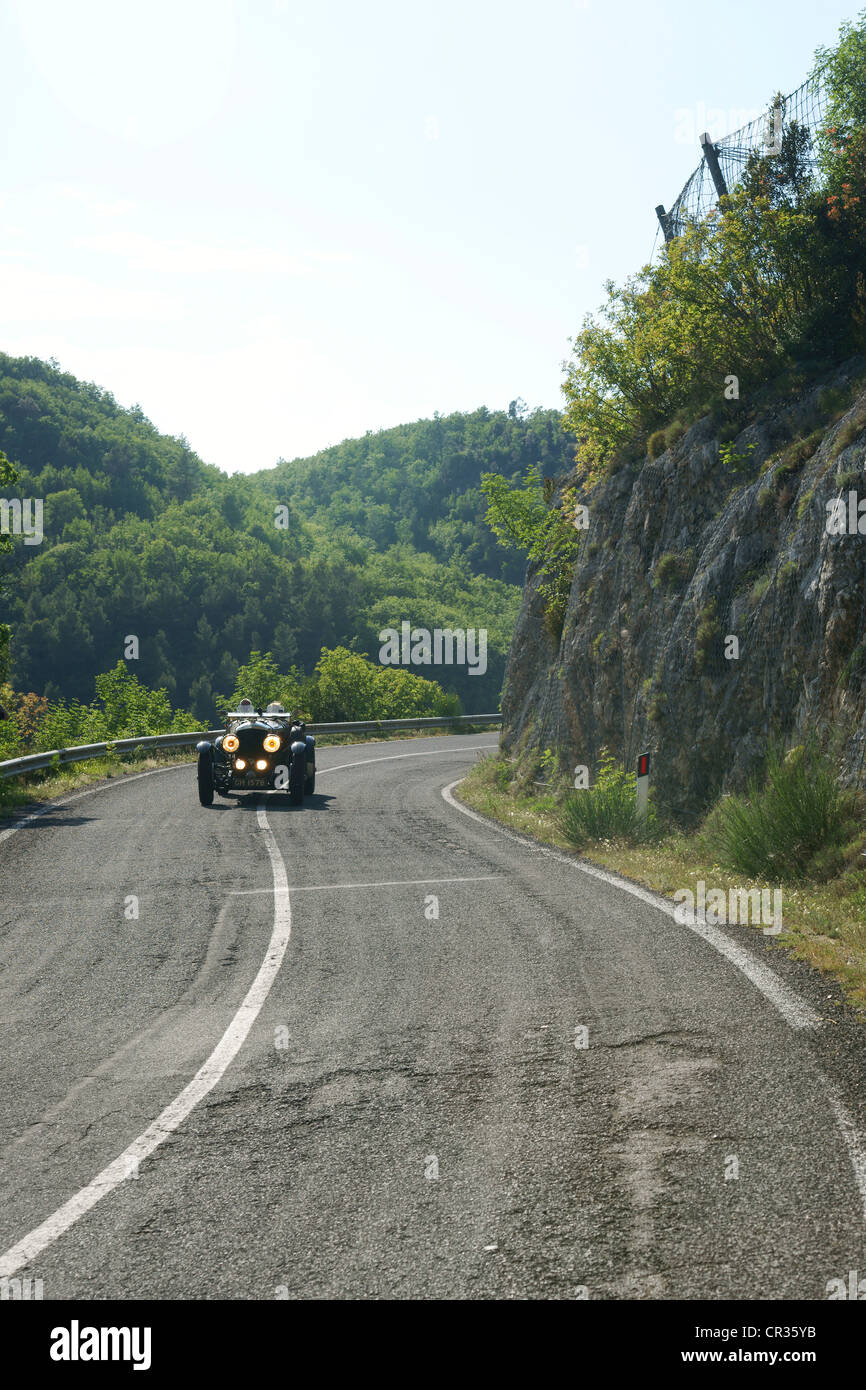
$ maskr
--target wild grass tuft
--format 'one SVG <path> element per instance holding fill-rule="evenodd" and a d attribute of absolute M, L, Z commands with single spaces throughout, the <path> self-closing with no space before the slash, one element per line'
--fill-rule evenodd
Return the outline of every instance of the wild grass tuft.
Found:
<path fill-rule="evenodd" d="M 812 738 L 786 755 L 782 744 L 776 743 L 768 753 L 765 779 L 753 778 L 745 795 L 726 796 L 712 812 L 704 827 L 705 843 L 719 863 L 754 878 L 799 881 L 809 878 L 824 881 L 840 871 L 847 844 L 859 834 L 857 793 L 841 788 L 830 762 Z"/>

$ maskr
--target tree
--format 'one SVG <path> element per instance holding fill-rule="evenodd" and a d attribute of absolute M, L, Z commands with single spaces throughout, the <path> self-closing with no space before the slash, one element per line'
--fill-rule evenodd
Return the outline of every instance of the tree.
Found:
<path fill-rule="evenodd" d="M 0 685 L 4 685 L 9 680 L 11 660 L 10 650 L 11 646 L 11 627 L 5 622 L 0 624 Z M 18 480 L 18 472 L 0 449 L 0 495 L 5 495 L 8 488 Z M 0 554 L 12 551 L 12 537 L 0 532 Z M 0 570 L 0 592 L 2 592 L 5 582 L 5 575 Z"/>

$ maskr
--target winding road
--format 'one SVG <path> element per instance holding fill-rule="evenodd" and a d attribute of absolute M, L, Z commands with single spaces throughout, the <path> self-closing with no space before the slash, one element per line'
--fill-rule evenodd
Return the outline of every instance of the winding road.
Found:
<path fill-rule="evenodd" d="M 455 785 L 497 737 L 472 735 L 320 749 L 317 793 L 300 809 L 269 793 L 198 806 L 193 766 L 177 765 L 88 788 L 0 832 L 0 1276 L 42 1278 L 45 1299 L 387 1298 L 826 1299 L 828 1281 L 866 1270 L 866 1159 L 863 1146 L 866 1039 L 834 986 L 743 926 L 704 932 L 677 924 L 659 898 L 504 831 L 459 807 Z"/>

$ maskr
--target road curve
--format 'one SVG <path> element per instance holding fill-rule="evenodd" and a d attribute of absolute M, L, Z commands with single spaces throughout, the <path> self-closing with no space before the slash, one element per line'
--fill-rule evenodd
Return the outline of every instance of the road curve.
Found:
<path fill-rule="evenodd" d="M 857 1173 L 866 1045 L 834 988 L 744 927 L 725 929 L 733 944 L 804 1005 L 797 1027 L 731 958 L 646 900 L 462 813 L 441 796 L 497 738 L 491 734 L 322 749 L 317 794 L 299 809 L 270 794 L 198 807 L 193 768 L 177 766 L 77 794 L 0 837 L 0 1088 L 0 1274 L 42 1278 L 45 1298 L 826 1298 L 827 1282 L 866 1267 L 863 1173 Z"/>

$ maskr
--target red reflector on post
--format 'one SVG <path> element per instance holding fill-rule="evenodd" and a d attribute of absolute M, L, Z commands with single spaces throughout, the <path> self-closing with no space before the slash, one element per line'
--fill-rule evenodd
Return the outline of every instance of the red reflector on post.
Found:
<path fill-rule="evenodd" d="M 638 757 L 637 774 L 640 777 L 647 776 L 649 771 L 649 765 L 650 757 L 649 753 L 644 753 Z"/>

